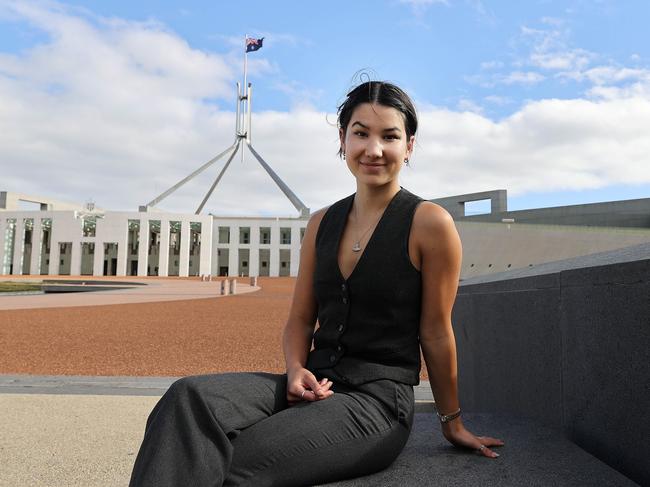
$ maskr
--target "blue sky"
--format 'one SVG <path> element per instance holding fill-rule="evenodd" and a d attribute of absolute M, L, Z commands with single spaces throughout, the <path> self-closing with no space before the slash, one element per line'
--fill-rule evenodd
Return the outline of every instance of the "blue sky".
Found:
<path fill-rule="evenodd" d="M 134 209 L 230 144 L 235 81 L 241 76 L 243 34 L 265 38 L 263 49 L 249 56 L 249 80 L 254 83 L 254 144 L 308 205 L 315 209 L 352 190 L 346 171 L 335 158 L 336 134 L 331 115 L 361 69 L 373 78 L 393 80 L 412 94 L 422 116 L 421 131 L 412 171 L 403 177 L 404 184 L 427 198 L 498 188 L 509 189 L 511 209 L 650 196 L 649 143 L 645 127 L 650 126 L 650 45 L 647 32 L 650 1 L 576 0 L 555 1 L 419 0 L 301 2 L 129 2 L 121 1 L 17 2 L 0 0 L 0 125 L 11 129 L 0 137 L 1 189 L 47 194 L 71 200 L 93 199 L 104 208 Z M 215 213 L 237 211 L 231 200 L 250 190 L 248 213 L 281 197 L 249 157 L 213 203 Z M 187 211 L 206 192 L 210 177 L 186 189 L 169 208 Z M 325 187 L 314 172 L 323 169 L 332 176 L 332 188 Z M 287 211 L 279 200 L 261 212 Z M 44 108 L 38 119 L 29 108 L 37 103 Z M 48 169 L 42 158 L 59 165 L 60 170 Z M 140 98 L 123 92 L 145 90 Z M 129 173 L 138 182 L 123 183 Z"/>

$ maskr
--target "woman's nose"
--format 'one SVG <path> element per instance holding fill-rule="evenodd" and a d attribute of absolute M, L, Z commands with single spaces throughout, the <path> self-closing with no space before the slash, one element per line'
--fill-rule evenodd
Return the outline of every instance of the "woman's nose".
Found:
<path fill-rule="evenodd" d="M 372 138 L 368 138 L 366 146 L 366 156 L 371 157 L 381 157 L 383 150 L 383 148 L 381 144 L 378 140 L 371 137 Z"/>

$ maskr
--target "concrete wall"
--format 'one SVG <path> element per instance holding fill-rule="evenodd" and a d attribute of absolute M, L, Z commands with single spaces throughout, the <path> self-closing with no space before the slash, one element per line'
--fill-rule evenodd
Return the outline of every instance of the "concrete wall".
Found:
<path fill-rule="evenodd" d="M 539 265 L 543 263 L 627 247 L 633 245 L 650 242 L 650 229 L 632 228 L 614 228 L 554 225 L 537 225 L 517 223 L 489 223 L 461 221 L 456 223 L 463 246 L 463 261 L 461 271 L 461 279 Z"/>
<path fill-rule="evenodd" d="M 454 327 L 458 348 L 461 406 L 468 411 L 497 412 L 530 417 L 562 431 L 570 440 L 637 482 L 650 486 L 648 434 L 650 430 L 650 386 L 650 254 L 647 247 L 637 247 L 641 260 L 565 270 L 515 279 L 505 278 L 491 282 L 461 285 L 454 309 Z"/>
<path fill-rule="evenodd" d="M 459 215 L 459 221 L 470 221 L 499 222 L 503 219 L 513 219 L 518 223 L 565 225 L 628 227 L 650 228 L 650 198 L 641 199 L 584 204 L 545 208 L 498 212 L 493 212 L 489 214 L 466 216 Z"/>
<path fill-rule="evenodd" d="M 486 200 L 490 200 L 491 214 L 498 213 L 507 211 L 507 190 L 490 190 L 492 191 L 479 192 L 440 198 L 430 200 L 446 209 L 454 219 L 460 218 L 466 215 L 465 203 Z"/>

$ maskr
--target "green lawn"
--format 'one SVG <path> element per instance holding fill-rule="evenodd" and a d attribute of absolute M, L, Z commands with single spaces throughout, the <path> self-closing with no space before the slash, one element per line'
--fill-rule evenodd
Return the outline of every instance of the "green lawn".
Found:
<path fill-rule="evenodd" d="M 20 282 L 0 281 L 0 293 L 5 292 L 12 292 L 35 291 L 41 291 L 41 282 Z"/>

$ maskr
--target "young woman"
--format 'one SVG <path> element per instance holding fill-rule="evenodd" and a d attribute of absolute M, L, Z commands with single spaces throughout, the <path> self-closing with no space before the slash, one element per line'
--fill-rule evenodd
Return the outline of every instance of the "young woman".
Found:
<path fill-rule="evenodd" d="M 340 153 L 356 180 L 357 192 L 310 217 L 302 245 L 300 267 L 283 341 L 287 374 L 243 373 L 188 377 L 175 382 L 151 412 L 132 476 L 131 486 L 292 486 L 311 485 L 369 474 L 387 467 L 399 454 L 407 440 L 414 417 L 413 385 L 418 384 L 422 349 L 444 436 L 454 445 L 471 449 L 491 458 L 499 456 L 488 447 L 503 445 L 502 440 L 475 436 L 463 427 L 458 400 L 455 342 L 450 318 L 459 278 L 462 247 L 453 222 L 447 211 L 402 189 L 397 176 L 412 154 L 417 126 L 416 110 L 408 96 L 394 84 L 374 81 L 361 84 L 351 91 L 338 111 Z"/>

